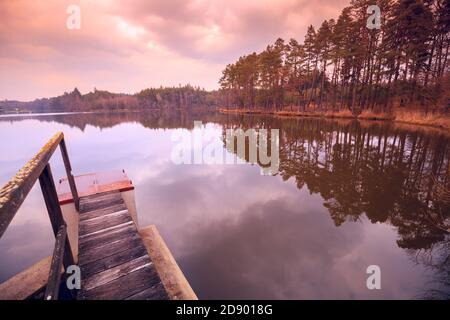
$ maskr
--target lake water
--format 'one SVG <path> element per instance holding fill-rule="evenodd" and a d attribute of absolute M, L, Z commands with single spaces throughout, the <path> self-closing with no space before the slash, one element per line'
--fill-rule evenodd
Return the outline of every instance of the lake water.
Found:
<path fill-rule="evenodd" d="M 0 116 L 0 185 L 6 183 L 39 149 L 57 131 L 64 131 L 74 174 L 79 174 L 124 168 L 134 184 L 140 227 L 155 224 L 199 298 L 273 299 L 450 298 L 450 238 L 447 230 L 450 217 L 449 180 L 449 137 L 441 132 L 427 129 L 374 122 L 361 123 L 349 120 L 285 119 L 257 116 L 231 116 L 216 114 L 159 114 L 134 113 L 96 114 L 89 113 L 33 116 Z M 174 164 L 171 156 L 174 145 L 173 134 L 193 131 L 195 120 L 201 120 L 210 135 L 209 142 L 223 148 L 225 128 L 256 128 L 279 129 L 279 168 L 272 174 L 261 174 L 260 165 L 246 162 L 246 155 L 242 156 L 243 164 Z M 0 282 L 52 253 L 54 238 L 38 183 L 24 203 L 0 242 Z M 381 290 L 369 290 L 366 285 L 367 269 L 371 265 L 378 265 L 381 271 Z M 61 157 L 58 151 L 50 161 L 55 179 L 65 176 Z"/>

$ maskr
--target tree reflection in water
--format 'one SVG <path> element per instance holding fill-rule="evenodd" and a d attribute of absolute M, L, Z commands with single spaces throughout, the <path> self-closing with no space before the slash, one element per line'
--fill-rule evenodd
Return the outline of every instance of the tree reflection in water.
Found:
<path fill-rule="evenodd" d="M 55 115 L 39 116 L 40 121 L 54 121 L 84 130 L 88 124 L 105 129 L 124 122 L 137 122 L 147 128 L 180 128 L 193 129 L 194 119 L 222 125 L 222 140 L 226 146 L 226 129 L 254 129 L 263 128 L 280 130 L 279 152 L 280 162 L 277 174 L 285 181 L 292 178 L 299 189 L 306 186 L 311 194 L 320 194 L 336 228 L 349 221 L 359 221 L 365 216 L 373 223 L 386 223 L 395 227 L 398 234 L 397 245 L 408 253 L 411 260 L 431 270 L 434 276 L 430 280 L 430 289 L 423 292 L 420 298 L 450 298 L 450 196 L 449 163 L 450 153 L 448 133 L 424 128 L 373 122 L 360 122 L 348 120 L 288 119 L 259 116 L 225 115 L 207 113 L 187 114 L 182 112 L 170 113 L 163 111 L 148 113 L 115 113 L 67 115 Z M 19 121 L 25 118 L 0 117 L 0 121 Z M 248 162 L 248 153 L 239 156 Z"/>
<path fill-rule="evenodd" d="M 280 128 L 280 165 L 278 173 L 285 181 L 293 177 L 299 190 L 306 185 L 311 194 L 319 193 L 336 227 L 340 226 L 347 221 L 358 221 L 364 213 L 372 223 L 387 223 L 396 227 L 399 237 L 396 244 L 408 252 L 410 258 L 434 271 L 433 289 L 423 293 L 424 298 L 450 298 L 450 233 L 449 164 L 450 151 L 448 138 L 445 134 L 437 132 L 421 133 L 396 126 L 377 123 L 362 123 L 355 121 L 334 121 L 311 119 L 281 119 L 261 117 L 229 116 L 223 126 L 223 137 L 225 145 L 225 129 L 240 129 L 257 128 Z M 247 160 L 247 155 L 237 155 Z"/>

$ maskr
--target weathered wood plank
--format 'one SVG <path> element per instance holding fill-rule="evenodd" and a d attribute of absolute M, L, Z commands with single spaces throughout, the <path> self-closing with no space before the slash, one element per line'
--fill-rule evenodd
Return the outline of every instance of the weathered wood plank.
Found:
<path fill-rule="evenodd" d="M 130 273 L 151 265 L 153 265 L 147 254 L 132 260 L 116 266 L 95 274 L 83 280 L 83 290 L 88 291 L 99 286 L 107 283 L 117 279 Z"/>
<path fill-rule="evenodd" d="M 119 211 L 113 212 L 89 219 L 86 219 L 81 222 L 81 223 L 86 225 L 94 223 L 99 223 L 103 222 L 108 221 L 114 217 L 125 214 L 128 214 L 128 210 L 126 208 L 125 210 L 121 210 Z"/>
<path fill-rule="evenodd" d="M 80 204 L 80 211 L 83 213 L 100 209 L 105 208 L 108 206 L 118 205 L 124 202 L 123 201 L 123 200 L 118 198 L 114 198 L 112 199 L 106 199 L 101 201 L 82 204 Z"/>
<path fill-rule="evenodd" d="M 125 299 L 128 300 L 168 300 L 169 298 L 161 281 L 160 281 L 155 284 L 155 285 L 127 298 Z"/>
<path fill-rule="evenodd" d="M 100 217 L 95 219 L 87 220 L 80 222 L 79 227 L 79 235 L 87 235 L 101 230 L 128 222 L 132 221 L 131 217 L 127 211 L 122 211 L 114 215 L 113 214 L 106 216 Z"/>
<path fill-rule="evenodd" d="M 110 201 L 121 198 L 119 191 L 113 191 L 107 194 L 97 194 L 90 196 L 87 197 L 83 197 L 80 202 L 81 205 L 86 206 L 92 204 L 107 203 Z M 83 210 L 86 211 L 86 208 Z"/>
<path fill-rule="evenodd" d="M 198 299 L 170 251 L 158 231 L 154 225 L 151 225 L 143 229 L 139 230 L 139 233 L 147 250 L 149 256 L 152 261 L 153 262 L 166 291 L 171 300 L 196 300 Z"/>
<path fill-rule="evenodd" d="M 115 230 L 118 230 L 127 226 L 133 225 L 133 221 L 130 221 L 123 224 L 116 225 L 108 228 L 103 229 L 99 231 L 88 234 L 83 235 L 79 234 L 79 236 L 80 240 L 87 239 L 94 237 L 98 235 L 105 234 Z"/>
<path fill-rule="evenodd" d="M 62 132 L 58 132 L 42 147 L 40 151 L 19 170 L 13 178 L 0 189 L 0 237 L 3 235 L 16 213 L 47 164 L 58 145 L 63 138 L 64 137 Z"/>
<path fill-rule="evenodd" d="M 84 252 L 94 247 L 97 247 L 119 241 L 123 239 L 136 233 L 136 227 L 131 224 L 122 228 L 110 230 L 109 232 L 105 233 L 95 234 L 91 237 L 87 239 L 84 238 L 79 241 L 79 250 Z"/>
<path fill-rule="evenodd" d="M 128 250 L 137 246 L 142 245 L 142 241 L 138 235 L 133 235 L 133 236 L 111 244 L 92 249 L 87 252 L 80 252 L 79 257 L 79 266 L 82 266 L 88 263 L 108 257 L 114 255 L 116 252 Z"/>
<path fill-rule="evenodd" d="M 109 192 L 105 194 L 99 194 L 80 198 L 79 250 L 79 264 L 82 276 L 82 289 L 79 295 L 79 299 L 124 299 L 128 298 L 137 299 L 168 299 L 168 296 L 150 257 L 125 205 L 120 192 Z"/>
<path fill-rule="evenodd" d="M 80 216 L 80 221 L 88 220 L 94 218 L 111 213 L 124 210 L 127 210 L 125 203 L 121 203 L 123 204 L 115 205 L 106 208 L 80 213 L 79 218 Z"/>
<path fill-rule="evenodd" d="M 82 279 L 87 278 L 94 274 L 101 272 L 119 265 L 140 257 L 148 254 L 144 247 L 139 246 L 133 248 L 122 251 L 120 251 L 113 255 L 87 264 L 82 266 Z"/>
<path fill-rule="evenodd" d="M 86 219 L 80 222 L 80 224 L 88 225 L 94 223 L 100 223 L 111 220 L 113 218 L 119 216 L 119 215 L 128 214 L 128 210 L 126 209 L 124 210 L 116 211 L 89 219 Z"/>
<path fill-rule="evenodd" d="M 97 210 L 124 203 L 124 202 L 119 191 L 115 191 L 105 195 L 101 194 L 96 196 L 91 196 L 81 199 L 80 204 L 80 212 L 83 213 Z"/>
<path fill-rule="evenodd" d="M 98 300 L 120 300 L 125 299 L 153 286 L 156 283 L 160 281 L 157 273 L 154 267 L 150 266 L 147 266 L 143 268 L 100 286 L 88 291 L 83 291 L 79 294 L 81 299 Z"/>
<path fill-rule="evenodd" d="M 111 233 L 120 232 L 124 229 L 131 228 L 135 227 L 135 226 L 132 221 L 129 222 L 104 229 L 94 233 L 83 235 L 79 234 L 79 243 L 88 242 L 92 240 L 93 239 L 101 237 L 106 236 Z"/>
<path fill-rule="evenodd" d="M 84 203 L 97 200 L 103 199 L 119 194 L 119 191 L 117 190 L 113 190 L 111 191 L 104 192 L 100 193 L 97 193 L 85 196 L 84 195 L 81 199 L 80 197 L 80 203 Z"/>

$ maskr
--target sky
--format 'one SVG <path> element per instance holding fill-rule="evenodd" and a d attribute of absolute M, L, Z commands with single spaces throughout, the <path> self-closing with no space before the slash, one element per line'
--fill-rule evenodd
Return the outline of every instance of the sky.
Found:
<path fill-rule="evenodd" d="M 0 99 L 28 101 L 38 98 L 56 96 L 77 87 L 83 94 L 96 89 L 125 93 L 135 93 L 146 87 L 173 86 L 189 84 L 210 90 L 218 88 L 218 81 L 225 66 L 235 61 L 239 56 L 253 52 L 259 52 L 279 37 L 286 39 L 294 38 L 302 42 L 308 25 L 312 24 L 317 28 L 324 19 L 336 18 L 341 10 L 348 5 L 349 0 L 229 0 L 225 1 L 205 0 L 49 0 L 42 1 L 25 0 L 0 0 Z M 77 16 L 69 9 L 75 4 L 80 10 L 79 29 L 67 28 L 67 22 L 74 22 Z"/>

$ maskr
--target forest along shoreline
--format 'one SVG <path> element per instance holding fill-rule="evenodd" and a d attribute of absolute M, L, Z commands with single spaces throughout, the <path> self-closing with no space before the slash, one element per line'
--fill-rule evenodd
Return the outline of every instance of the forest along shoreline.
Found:
<path fill-rule="evenodd" d="M 352 114 L 349 110 L 333 111 L 311 111 L 278 110 L 256 109 L 237 109 L 219 108 L 218 111 L 223 114 L 257 115 L 269 115 L 281 117 L 306 117 L 338 119 L 351 119 L 369 121 L 379 121 L 392 122 L 437 128 L 447 131 L 450 134 L 450 117 L 440 114 L 427 114 L 417 111 L 397 111 L 391 114 L 385 113 L 375 113 L 369 110 L 365 110 L 361 114 L 357 115 Z"/>
<path fill-rule="evenodd" d="M 279 116 L 306 116 L 390 121 L 450 129 L 450 85 L 449 58 L 450 48 L 448 20 L 450 2 L 438 0 L 424 1 L 387 1 L 378 3 L 383 14 L 379 28 L 369 28 L 367 24 L 367 1 L 355 0 L 342 10 L 337 17 L 326 19 L 318 26 L 309 25 L 302 41 L 292 38 L 286 41 L 280 37 L 260 52 L 248 52 L 226 66 L 219 81 L 222 101 L 220 105 L 223 113 L 253 114 L 273 114 Z"/>

